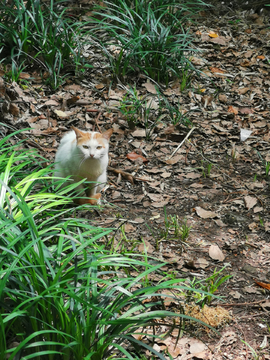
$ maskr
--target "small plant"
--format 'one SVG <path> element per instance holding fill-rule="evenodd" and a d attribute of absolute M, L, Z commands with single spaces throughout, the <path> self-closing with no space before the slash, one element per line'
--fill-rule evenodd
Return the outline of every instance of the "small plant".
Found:
<path fill-rule="evenodd" d="M 159 122 L 160 114 L 155 114 L 156 110 L 152 108 L 152 100 L 145 97 L 139 96 L 138 91 L 137 93 L 136 87 L 127 89 L 128 92 L 120 103 L 119 109 L 126 118 L 131 129 L 134 129 L 136 125 L 141 125 L 145 128 L 146 132 L 146 140 L 150 140 L 152 136 L 154 130 L 158 122 Z M 160 108 L 158 111 L 160 112 Z"/>
<path fill-rule="evenodd" d="M 264 166 L 265 177 L 268 179 L 269 175 L 270 166 L 270 162 L 269 162 L 265 160 L 264 160 L 259 151 L 257 151 L 258 156 L 261 161 L 263 166 Z"/>
<path fill-rule="evenodd" d="M 210 177 L 211 170 L 213 165 L 213 163 L 209 162 L 207 162 L 207 166 L 205 169 L 204 163 L 205 165 L 205 161 L 203 160 L 201 160 L 201 162 L 202 166 L 201 164 L 202 175 L 204 178 L 209 177 Z"/>
<path fill-rule="evenodd" d="M 137 90 L 136 91 L 136 87 L 133 88 L 129 87 L 131 88 L 127 88 L 127 93 L 123 98 L 120 103 L 119 111 L 120 109 L 120 111 L 125 117 L 126 118 L 130 128 L 132 129 L 139 123 L 139 119 L 142 113 L 143 103 L 143 97 L 140 97 Z"/>
<path fill-rule="evenodd" d="M 12 61 L 10 70 L 6 71 L 5 72 L 5 78 L 9 81 L 14 82 L 12 81 L 19 82 L 21 73 L 26 69 L 26 66 L 24 66 L 25 61 L 24 60 L 21 64 L 17 64 L 13 58 Z"/>
<path fill-rule="evenodd" d="M 252 346 L 245 341 L 244 340 L 240 340 L 247 346 L 248 346 L 248 347 L 251 351 L 253 359 L 255 360 L 259 360 L 260 358 L 256 351 L 252 348 Z"/>
<path fill-rule="evenodd" d="M 43 160 L 36 152 L 32 153 L 28 149 L 23 150 L 23 141 L 16 141 L 14 146 L 8 142 L 13 135 L 17 139 L 19 131 L 0 140 L 0 225 L 0 360 L 11 359 L 38 359 L 45 358 L 51 360 L 101 360 L 119 358 L 137 359 L 143 348 L 161 360 L 165 360 L 165 356 L 150 345 L 160 334 L 156 335 L 156 326 L 164 325 L 168 330 L 169 335 L 177 326 L 180 338 L 183 320 L 191 318 L 181 313 L 174 313 L 166 309 L 164 298 L 170 297 L 177 302 L 178 298 L 172 293 L 185 291 L 186 287 L 178 285 L 185 279 L 173 279 L 152 283 L 151 276 L 165 264 L 159 262 L 153 265 L 148 262 L 147 254 L 120 254 L 106 251 L 101 240 L 113 230 L 94 227 L 87 219 L 80 219 L 73 216 L 73 209 L 65 206 L 71 203 L 72 193 L 77 184 L 72 184 L 62 188 L 65 179 L 55 179 L 54 187 L 52 191 L 52 167 L 41 166 Z M 137 333 L 142 333 L 150 339 L 149 345 L 135 337 Z M 175 325 L 174 317 L 180 318 L 180 325 Z M 172 296 L 164 292 L 170 291 Z"/>
<path fill-rule="evenodd" d="M 269 174 L 270 165 L 270 162 L 267 162 L 266 160 L 265 165 L 265 174 L 267 178 Z"/>
<path fill-rule="evenodd" d="M 181 110 L 181 106 L 179 103 L 179 99 L 177 104 L 176 105 L 172 105 L 167 99 L 165 95 L 159 90 L 161 89 L 157 89 L 158 98 L 162 108 L 163 107 L 164 107 L 169 116 L 169 120 L 174 126 L 181 124 L 188 126 L 192 124 L 188 118 L 187 115 L 191 112 L 189 111 L 185 112 Z"/>
<path fill-rule="evenodd" d="M 229 20 L 228 23 L 232 25 L 237 25 L 240 21 L 241 23 L 241 19 L 237 19 L 233 20 Z"/>
<path fill-rule="evenodd" d="M 81 35 L 80 24 L 74 23 L 71 20 L 60 7 L 57 1 L 51 0 L 48 4 L 44 2 L 31 0 L 13 0 L 0 3 L 0 15 L 1 19 L 0 26 L 0 51 L 5 58 L 5 63 L 19 64 L 23 64 L 30 67 L 37 66 L 47 72 L 46 81 L 52 88 L 56 88 L 65 80 L 61 73 L 66 64 L 80 63 L 80 53 Z M 12 67 L 12 79 L 16 76 L 20 67 Z"/>
<path fill-rule="evenodd" d="M 187 221 L 185 218 L 184 222 L 180 228 L 179 231 L 181 238 L 181 239 L 184 243 L 186 241 L 188 237 L 190 232 L 191 226 L 189 228 L 187 225 Z"/>
<path fill-rule="evenodd" d="M 160 241 L 166 240 L 169 239 L 178 240 L 180 239 L 184 243 L 187 239 L 189 235 L 191 227 L 187 226 L 187 222 L 186 218 L 182 224 L 179 221 L 179 217 L 176 215 L 169 215 L 168 217 L 166 207 L 164 207 L 164 222 L 165 228 L 163 228 L 159 229 L 158 233 L 155 234 L 153 230 L 147 225 L 153 236 L 156 240 L 156 249 L 158 249 Z"/>
<path fill-rule="evenodd" d="M 213 296 L 220 286 L 222 284 L 230 278 L 232 277 L 231 275 L 219 276 L 226 267 L 225 265 L 221 270 L 218 271 L 217 272 L 215 268 L 213 275 L 206 279 L 201 280 L 197 280 L 196 278 L 189 282 L 189 286 L 193 289 L 195 290 L 195 289 L 203 291 L 205 293 L 196 293 L 192 291 L 190 294 L 188 291 L 187 295 L 188 301 L 193 301 L 197 304 L 201 306 L 203 308 L 205 304 L 210 304 Z"/>
<path fill-rule="evenodd" d="M 167 86 L 170 79 L 175 78 L 180 78 L 184 89 L 189 77 L 188 73 L 192 65 L 187 59 L 185 54 L 193 52 L 195 50 L 191 45 L 192 37 L 184 30 L 183 23 L 187 20 L 186 14 L 191 14 L 196 6 L 189 6 L 174 0 L 164 2 L 160 1 L 148 1 L 140 0 L 136 1 L 118 0 L 117 1 L 105 2 L 106 7 L 99 8 L 94 15 L 100 18 L 94 18 L 90 21 L 96 24 L 95 32 L 98 34 L 100 30 L 105 30 L 109 37 L 109 41 L 103 44 L 96 38 L 109 60 L 115 76 L 119 76 L 123 77 L 130 73 L 142 72 L 157 82 L 164 82 Z M 113 45 L 120 49 L 118 55 L 116 56 L 107 50 L 109 45 Z M 201 1 L 195 1 L 194 3 L 201 7 L 205 4 Z"/>

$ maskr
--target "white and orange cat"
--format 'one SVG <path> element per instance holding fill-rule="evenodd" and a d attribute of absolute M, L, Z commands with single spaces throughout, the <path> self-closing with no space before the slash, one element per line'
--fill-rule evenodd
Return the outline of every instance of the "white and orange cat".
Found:
<path fill-rule="evenodd" d="M 107 168 L 109 159 L 108 155 L 109 147 L 109 140 L 113 132 L 113 128 L 102 133 L 87 131 L 82 131 L 72 126 L 72 131 L 67 133 L 62 139 L 56 154 L 55 176 L 64 178 L 68 177 L 79 183 L 83 178 L 92 183 L 88 184 L 82 184 L 78 185 L 78 189 L 84 189 L 86 193 L 87 198 L 79 198 L 75 201 L 80 204 L 88 203 L 93 204 L 99 203 L 101 195 L 100 192 L 105 185 L 107 180 Z"/>

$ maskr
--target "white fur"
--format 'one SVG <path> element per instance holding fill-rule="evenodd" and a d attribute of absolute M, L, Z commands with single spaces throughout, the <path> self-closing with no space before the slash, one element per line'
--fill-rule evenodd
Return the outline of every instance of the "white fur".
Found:
<path fill-rule="evenodd" d="M 108 140 L 104 138 L 98 139 L 93 139 L 94 132 L 92 132 L 92 137 L 83 144 L 86 145 L 90 148 L 86 149 L 81 145 L 77 145 L 77 141 L 75 131 L 71 131 L 64 136 L 61 141 L 56 155 L 55 176 L 64 178 L 69 177 L 76 182 L 80 181 L 83 179 L 87 179 L 88 181 L 100 183 L 101 184 L 88 184 L 89 191 L 87 195 L 92 196 L 99 192 L 105 186 L 107 179 L 108 154 L 109 146 Z M 83 184 L 77 187 L 83 188 Z M 102 145 L 101 149 L 96 148 Z"/>

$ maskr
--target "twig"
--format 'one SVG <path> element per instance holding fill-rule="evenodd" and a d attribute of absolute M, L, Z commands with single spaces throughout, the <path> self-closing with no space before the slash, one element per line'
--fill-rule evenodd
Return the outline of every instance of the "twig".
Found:
<path fill-rule="evenodd" d="M 101 113 L 101 111 L 100 111 L 97 116 L 95 120 L 96 125 L 100 133 L 101 133 L 101 130 L 98 124 L 98 121 L 100 117 Z"/>
<path fill-rule="evenodd" d="M 173 152 L 168 159 L 168 160 L 172 158 L 174 154 L 178 151 L 183 144 L 188 138 L 196 127 L 193 127 L 186 136 L 183 140 Z"/>
<path fill-rule="evenodd" d="M 117 169 L 110 166 L 108 166 L 108 170 L 113 172 L 117 174 L 120 174 L 128 180 L 133 184 L 134 184 L 134 182 L 133 180 L 139 181 L 148 182 L 149 180 L 142 179 L 138 177 L 134 176 L 131 174 L 120 169 Z"/>
<path fill-rule="evenodd" d="M 257 305 L 266 301 L 264 300 L 266 299 L 258 301 L 253 302 L 237 303 L 233 303 L 229 304 L 229 303 L 224 304 L 220 303 L 219 306 L 226 306 L 224 307 L 229 306 L 227 307 L 234 306 L 250 306 Z"/>

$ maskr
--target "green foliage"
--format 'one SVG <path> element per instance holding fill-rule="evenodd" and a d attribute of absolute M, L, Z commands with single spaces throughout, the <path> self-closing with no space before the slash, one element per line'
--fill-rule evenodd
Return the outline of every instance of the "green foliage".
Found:
<path fill-rule="evenodd" d="M 91 225 L 87 219 L 78 219 L 72 216 L 73 209 L 65 207 L 71 202 L 75 184 L 63 187 L 63 179 L 55 178 L 54 188 L 52 192 L 52 170 L 43 163 L 43 159 L 37 153 L 22 149 L 23 143 L 17 140 L 19 131 L 0 140 L 0 254 L 0 360 L 21 358 L 26 359 L 73 360 L 98 360 L 116 358 L 138 359 L 143 348 L 161 359 L 165 360 L 164 355 L 133 336 L 161 323 L 168 326 L 168 331 L 172 331 L 177 325 L 168 319 L 176 316 L 180 317 L 179 336 L 181 328 L 181 321 L 192 318 L 180 313 L 176 314 L 166 309 L 162 299 L 171 296 L 161 294 L 163 290 L 170 290 L 174 293 L 193 289 L 177 285 L 185 280 L 179 279 L 165 281 L 152 285 L 149 279 L 152 274 L 165 264 L 150 265 L 147 261 L 147 255 L 129 254 L 125 256 L 106 250 L 102 240 L 112 230 L 97 228 Z M 14 146 L 8 141 L 12 135 L 16 141 Z M 156 338 L 154 328 L 149 337 Z M 175 295 L 170 295 L 176 300 Z"/>
<path fill-rule="evenodd" d="M 225 265 L 221 270 L 217 271 L 215 269 L 213 274 L 209 277 L 207 279 L 199 280 L 198 281 L 195 277 L 192 281 L 191 280 L 189 285 L 193 290 L 193 291 L 189 292 L 191 293 L 187 292 L 187 297 L 188 301 L 193 301 L 197 304 L 198 304 L 202 307 L 206 304 L 210 304 L 212 300 L 213 296 L 213 295 L 223 283 L 232 277 L 233 276 L 229 275 L 219 276 L 223 271 L 226 267 Z M 196 289 L 202 290 L 202 292 L 197 292 L 197 293 L 194 291 Z"/>
<path fill-rule="evenodd" d="M 161 114 L 161 107 L 157 110 L 152 108 L 153 101 L 152 97 L 143 96 L 139 96 L 138 92 L 134 86 L 134 88 L 130 87 L 131 88 L 127 88 L 127 93 L 123 99 L 120 103 L 119 109 L 126 118 L 130 128 L 133 129 L 138 125 L 140 125 L 145 128 L 146 132 L 146 140 L 150 140 L 152 136 L 154 130 L 156 126 L 159 121 Z M 155 112 L 158 111 L 158 114 Z"/>
<path fill-rule="evenodd" d="M 36 0 L 13 0 L 8 2 L 1 2 L 0 7 L 0 45 L 2 60 L 8 63 L 16 64 L 15 68 L 12 67 L 12 79 L 21 68 L 20 64 L 37 66 L 42 68 L 48 73 L 45 80 L 54 89 L 58 87 L 64 81 L 64 77 L 60 74 L 66 64 L 78 63 L 81 67 L 80 60 L 80 25 L 71 21 L 61 6 L 61 1 L 56 1 L 52 0 L 47 3 Z"/>
<path fill-rule="evenodd" d="M 187 225 L 187 221 L 185 218 L 183 222 L 179 221 L 179 219 L 178 215 L 167 215 L 167 211 L 165 205 L 164 207 L 164 224 L 165 226 L 160 228 L 156 231 L 150 228 L 148 224 L 146 224 L 146 225 L 152 234 L 155 240 L 156 244 L 156 248 L 158 251 L 159 247 L 159 243 L 162 241 L 167 240 L 175 240 L 179 242 L 186 242 L 190 232 L 191 226 L 190 227 Z"/>
<path fill-rule="evenodd" d="M 213 165 L 213 163 L 209 162 L 208 161 L 206 167 L 205 165 L 205 161 L 203 160 L 201 160 L 201 165 L 202 175 L 204 178 L 209 177 L 210 177 L 211 170 Z"/>
<path fill-rule="evenodd" d="M 167 112 L 169 121 L 174 125 L 178 125 L 182 124 L 186 126 L 192 125 L 191 121 L 189 120 L 187 116 L 190 112 L 190 111 L 185 112 L 181 111 L 181 107 L 178 99 L 178 103 L 175 105 L 172 104 L 160 90 L 156 88 L 159 100 L 160 106 L 164 108 L 165 108 L 166 112 Z"/>
<path fill-rule="evenodd" d="M 101 7 L 95 14 L 99 17 L 91 20 L 97 24 L 95 30 L 97 34 L 101 31 L 107 32 L 109 40 L 105 43 L 100 43 L 106 56 L 108 57 L 113 72 L 116 77 L 123 77 L 131 72 L 142 72 L 156 81 L 168 84 L 169 80 L 173 78 L 180 78 L 182 82 L 182 88 L 186 86 L 186 82 L 188 78 L 188 71 L 193 68 L 185 54 L 195 50 L 191 46 L 192 37 L 184 29 L 184 24 L 189 16 L 205 4 L 201 1 L 180 2 L 175 0 L 161 1 L 150 1 L 138 0 L 134 1 L 124 0 L 116 0 L 118 1 L 105 2 L 105 7 Z M 117 57 L 108 50 L 109 45 L 113 45 L 118 51 Z"/>
<path fill-rule="evenodd" d="M 270 163 L 270 162 L 269 162 L 264 159 L 263 158 L 259 151 L 257 151 L 258 156 L 261 161 L 262 165 L 263 165 L 266 179 L 270 178 L 269 177 Z"/>

